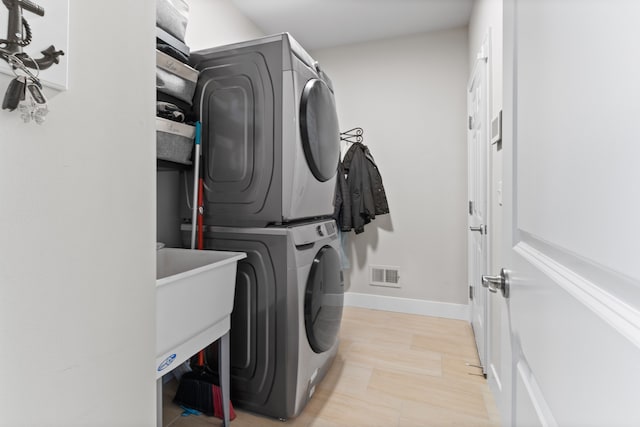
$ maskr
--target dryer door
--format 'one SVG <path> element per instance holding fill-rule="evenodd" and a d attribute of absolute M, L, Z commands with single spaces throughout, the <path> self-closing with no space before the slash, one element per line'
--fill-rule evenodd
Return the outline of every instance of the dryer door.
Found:
<path fill-rule="evenodd" d="M 335 176 L 340 153 L 339 142 L 340 135 L 337 116 L 333 94 L 325 82 L 319 79 L 311 79 L 305 84 L 300 104 L 300 128 L 303 148 L 308 165 L 316 179 L 322 182 L 327 181 Z"/>
<path fill-rule="evenodd" d="M 321 248 L 314 258 L 307 282 L 304 306 L 305 326 L 309 343 L 314 352 L 321 353 L 330 349 L 336 341 L 342 317 L 344 292 L 340 262 L 338 252 L 330 246 L 326 245 Z"/>

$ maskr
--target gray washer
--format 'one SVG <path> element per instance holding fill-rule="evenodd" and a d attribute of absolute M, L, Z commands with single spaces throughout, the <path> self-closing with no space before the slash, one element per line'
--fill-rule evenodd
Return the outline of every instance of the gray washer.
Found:
<path fill-rule="evenodd" d="M 200 73 L 194 103 L 194 107 L 202 122 L 203 172 L 205 187 L 205 225 L 262 227 L 271 224 L 281 224 L 301 219 L 325 217 L 333 213 L 336 173 L 339 156 L 339 130 L 332 84 L 313 59 L 289 34 L 285 33 L 246 42 L 191 53 L 190 62 Z"/>
<path fill-rule="evenodd" d="M 247 252 L 247 259 L 239 260 L 233 313 L 231 317 L 231 399 L 236 406 L 277 418 L 288 419 L 300 413 L 329 369 L 337 351 L 339 329 L 342 317 L 344 288 L 338 255 L 339 251 L 336 225 L 333 220 L 324 220 L 286 227 L 250 228 L 206 227 L 204 234 L 205 249 Z M 210 350 L 209 361 L 215 361 L 215 352 Z M 190 225 L 185 225 L 183 230 L 187 236 Z"/>

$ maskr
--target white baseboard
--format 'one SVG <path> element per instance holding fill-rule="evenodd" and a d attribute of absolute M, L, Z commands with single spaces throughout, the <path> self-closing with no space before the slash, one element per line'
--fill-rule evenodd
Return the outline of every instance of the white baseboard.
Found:
<path fill-rule="evenodd" d="M 470 309 L 469 305 L 463 304 L 457 304 L 395 297 L 367 294 L 346 292 L 344 295 L 344 305 L 350 307 L 357 307 L 404 313 L 470 321 Z"/>

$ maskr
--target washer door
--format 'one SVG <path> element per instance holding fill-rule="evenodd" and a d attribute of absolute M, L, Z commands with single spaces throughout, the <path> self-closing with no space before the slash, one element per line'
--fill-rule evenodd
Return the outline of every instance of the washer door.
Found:
<path fill-rule="evenodd" d="M 336 173 L 340 152 L 339 141 L 340 135 L 338 121 L 333 94 L 326 84 L 321 79 L 311 79 L 306 84 L 303 91 L 300 106 L 300 128 L 303 148 L 308 165 L 315 178 L 322 182 L 331 179 Z"/>
<path fill-rule="evenodd" d="M 321 353 L 330 349 L 336 343 L 342 316 L 344 291 L 340 261 L 337 251 L 330 246 L 326 245 L 320 249 L 314 258 L 307 282 L 304 307 L 305 326 L 309 343 L 314 352 Z"/>

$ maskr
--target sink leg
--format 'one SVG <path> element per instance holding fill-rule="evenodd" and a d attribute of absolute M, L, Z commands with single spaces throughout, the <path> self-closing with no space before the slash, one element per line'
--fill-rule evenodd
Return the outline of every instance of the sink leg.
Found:
<path fill-rule="evenodd" d="M 218 368 L 220 375 L 220 384 L 222 396 L 223 412 L 224 419 L 223 424 L 224 427 L 230 427 L 230 405 L 229 401 L 230 375 L 230 347 L 229 330 L 220 339 L 219 347 Z"/>
<path fill-rule="evenodd" d="M 163 396 L 162 389 L 163 385 L 162 380 L 162 376 L 156 380 L 156 403 L 157 421 L 156 423 L 157 427 L 163 427 Z"/>

